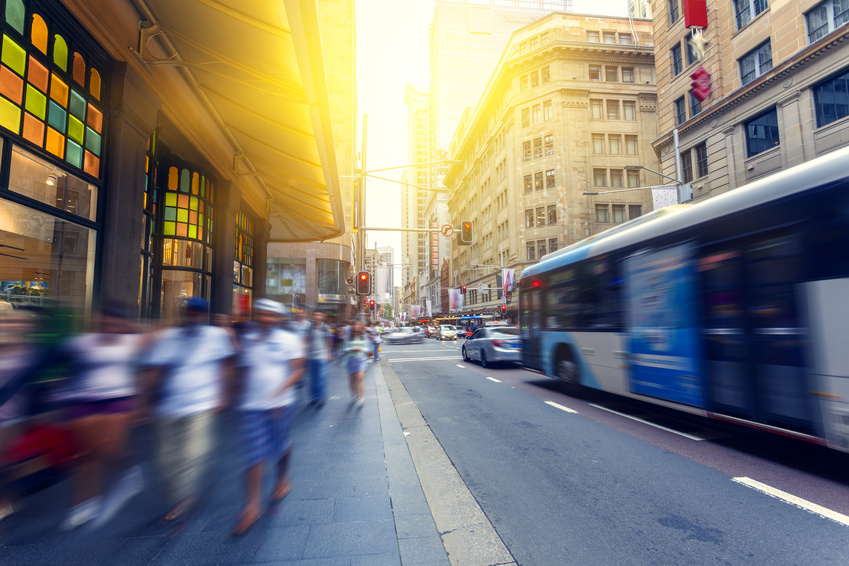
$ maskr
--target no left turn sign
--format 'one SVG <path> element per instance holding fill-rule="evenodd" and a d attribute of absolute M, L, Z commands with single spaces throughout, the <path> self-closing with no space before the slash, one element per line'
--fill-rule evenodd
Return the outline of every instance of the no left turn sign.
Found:
<path fill-rule="evenodd" d="M 452 225 L 444 225 L 441 229 L 442 236 L 443 235 L 447 237 L 453 236 L 454 228 Z"/>

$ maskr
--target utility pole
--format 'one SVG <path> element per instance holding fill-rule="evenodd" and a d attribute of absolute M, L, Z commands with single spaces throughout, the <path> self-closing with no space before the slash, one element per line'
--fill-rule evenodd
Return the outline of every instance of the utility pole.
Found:
<path fill-rule="evenodd" d="M 360 271 L 365 270 L 366 231 L 364 229 L 366 217 L 365 211 L 366 177 L 367 153 L 367 114 L 363 114 L 363 128 L 362 149 L 360 182 L 360 191 L 358 207 L 358 215 L 360 220 L 358 224 L 359 228 L 359 239 Z"/>

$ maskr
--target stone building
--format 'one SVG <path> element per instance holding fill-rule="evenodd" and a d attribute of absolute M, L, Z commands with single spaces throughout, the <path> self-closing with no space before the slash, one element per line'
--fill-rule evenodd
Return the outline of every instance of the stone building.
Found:
<path fill-rule="evenodd" d="M 476 107 L 465 112 L 452 140 L 450 158 L 460 162 L 451 165 L 445 180 L 450 190 L 449 210 L 454 225 L 465 219 L 473 222 L 474 244 L 461 247 L 455 237 L 452 244 L 451 287 L 467 286 L 464 312 L 497 311 L 502 301 L 496 278 L 502 266 L 517 268 L 517 279 L 523 267 L 556 250 L 652 210 L 651 190 L 620 191 L 659 183 L 655 175 L 624 168 L 630 164 L 658 168 L 651 143 L 657 136 L 654 63 L 650 21 L 620 18 L 554 13 L 514 33 Z M 586 196 L 584 192 L 599 192 L 599 196 Z"/>
<path fill-rule="evenodd" d="M 841 0 L 736 0 L 732 2 L 712 0 L 707 1 L 707 24 L 702 33 L 708 44 L 700 61 L 688 41 L 692 32 L 685 27 L 683 0 L 655 0 L 654 5 L 654 30 L 658 83 L 658 109 L 660 136 L 653 144 L 662 162 L 662 172 L 693 184 L 695 200 L 702 200 L 726 192 L 759 178 L 806 161 L 849 143 L 849 93 L 849 67 L 847 63 L 849 30 L 843 24 L 849 21 L 849 6 Z M 711 96 L 700 104 L 691 96 L 691 74 L 701 64 L 711 75 Z M 681 171 L 676 171 L 673 132 L 677 127 L 680 139 Z"/>

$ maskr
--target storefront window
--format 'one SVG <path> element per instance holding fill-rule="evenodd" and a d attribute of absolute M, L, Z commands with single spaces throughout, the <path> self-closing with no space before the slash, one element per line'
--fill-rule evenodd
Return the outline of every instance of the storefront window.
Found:
<path fill-rule="evenodd" d="M 96 243 L 96 231 L 6 200 L 0 199 L 0 243 L 3 247 L 0 269 L 0 303 L 25 304 L 42 304 L 46 301 L 77 308 L 89 308 L 91 303 Z"/>
<path fill-rule="evenodd" d="M 209 281 L 209 277 L 204 277 L 202 273 L 178 270 L 162 270 L 161 308 L 163 317 L 168 320 L 176 320 L 178 316 L 180 307 L 191 297 L 201 297 L 209 299 L 209 285 L 203 285 Z"/>
<path fill-rule="evenodd" d="M 346 277 L 349 270 L 349 264 L 341 261 L 324 259 L 317 260 L 318 276 L 318 295 L 343 295 L 347 296 L 347 290 Z"/>
<path fill-rule="evenodd" d="M 295 302 L 295 295 L 300 296 L 301 304 L 305 304 L 306 286 L 306 260 L 301 258 L 269 258 L 267 262 L 266 281 L 266 292 L 269 297 L 279 301 L 288 306 L 293 306 Z"/>

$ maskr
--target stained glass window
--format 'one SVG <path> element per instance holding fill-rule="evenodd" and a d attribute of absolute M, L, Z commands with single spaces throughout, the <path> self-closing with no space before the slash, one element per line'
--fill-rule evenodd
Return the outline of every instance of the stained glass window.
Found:
<path fill-rule="evenodd" d="M 7 0 L 4 15 L 5 23 L 0 44 L 0 126 L 65 161 L 71 166 L 96 178 L 101 178 L 103 112 L 99 107 L 101 92 L 101 79 L 98 71 L 88 65 L 93 59 L 77 51 L 73 39 L 69 45 L 68 36 L 51 27 L 51 21 L 36 13 L 28 14 L 23 0 Z"/>
<path fill-rule="evenodd" d="M 179 168 L 173 165 L 168 168 L 168 180 L 164 203 L 162 231 L 164 236 L 174 236 L 194 239 L 210 244 L 213 227 L 213 211 L 212 202 L 213 188 L 212 184 L 196 171 L 192 171 L 187 167 Z M 197 179 L 197 191 L 192 190 L 192 177 Z"/>
<path fill-rule="evenodd" d="M 237 227 L 235 239 L 235 259 L 244 265 L 249 267 L 253 267 L 254 242 L 253 234 L 254 228 L 254 221 L 241 211 L 237 216 Z"/>

